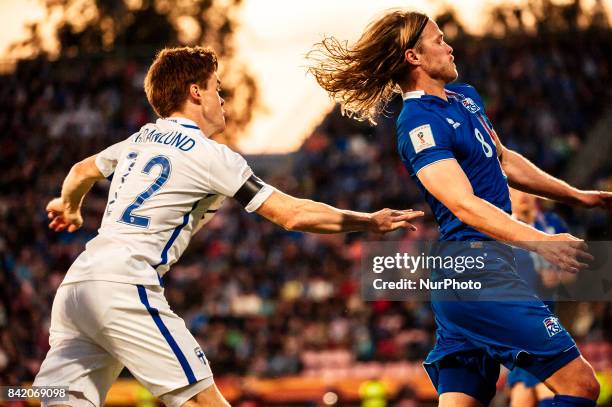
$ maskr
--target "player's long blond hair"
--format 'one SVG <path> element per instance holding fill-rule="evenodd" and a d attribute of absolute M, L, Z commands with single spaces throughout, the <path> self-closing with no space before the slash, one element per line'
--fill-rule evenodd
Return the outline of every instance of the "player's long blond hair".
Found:
<path fill-rule="evenodd" d="M 313 74 L 320 86 L 327 91 L 334 100 L 340 103 L 343 113 L 358 120 L 375 123 L 376 118 L 382 111 L 395 92 L 401 92 L 398 85 L 408 74 L 409 67 L 403 55 L 409 46 L 415 47 L 419 36 L 428 20 L 426 15 L 418 12 L 393 10 L 371 23 L 356 43 L 349 47 L 347 42 L 341 42 L 333 37 L 326 37 L 309 52 L 307 57 L 312 64 L 308 71 Z"/>

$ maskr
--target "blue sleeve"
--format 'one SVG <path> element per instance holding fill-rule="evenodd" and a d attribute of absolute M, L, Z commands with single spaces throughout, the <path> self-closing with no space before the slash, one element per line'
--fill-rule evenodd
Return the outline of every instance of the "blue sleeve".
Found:
<path fill-rule="evenodd" d="M 452 150 L 453 144 L 454 131 L 451 126 L 435 114 L 428 112 L 424 112 L 420 114 L 400 115 L 397 125 L 398 137 L 398 149 L 401 157 L 404 162 L 409 162 L 415 174 L 424 167 L 438 161 L 455 158 L 454 154 Z"/>

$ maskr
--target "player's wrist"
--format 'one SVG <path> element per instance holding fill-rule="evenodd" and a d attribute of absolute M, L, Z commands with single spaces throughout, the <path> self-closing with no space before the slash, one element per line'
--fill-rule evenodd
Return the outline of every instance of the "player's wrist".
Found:
<path fill-rule="evenodd" d="M 365 230 L 370 232 L 374 232 L 378 231 L 378 223 L 374 213 L 364 213 L 362 221 L 363 221 L 365 226 L 364 229 Z"/>
<path fill-rule="evenodd" d="M 80 202 L 74 202 L 70 200 L 70 199 L 66 197 L 62 197 L 62 203 L 64 207 L 64 212 L 68 214 L 76 214 L 80 213 Z"/>
<path fill-rule="evenodd" d="M 591 191 L 580 190 L 576 188 L 572 188 L 572 192 L 571 197 L 575 205 L 586 207 L 592 207 L 592 195 Z"/>

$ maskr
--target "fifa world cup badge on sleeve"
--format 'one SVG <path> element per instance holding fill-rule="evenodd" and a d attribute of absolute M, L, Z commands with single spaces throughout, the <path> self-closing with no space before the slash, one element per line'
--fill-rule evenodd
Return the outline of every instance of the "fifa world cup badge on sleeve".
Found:
<path fill-rule="evenodd" d="M 433 136 L 430 124 L 426 124 L 415 128 L 409 132 L 410 139 L 412 143 L 416 153 L 418 153 L 423 150 L 432 147 L 436 146 Z"/>
<path fill-rule="evenodd" d="M 550 337 L 551 337 L 558 333 L 562 331 L 562 328 L 558 320 L 558 318 L 554 317 L 549 317 L 545 319 L 544 318 L 543 322 L 549 336 Z"/>

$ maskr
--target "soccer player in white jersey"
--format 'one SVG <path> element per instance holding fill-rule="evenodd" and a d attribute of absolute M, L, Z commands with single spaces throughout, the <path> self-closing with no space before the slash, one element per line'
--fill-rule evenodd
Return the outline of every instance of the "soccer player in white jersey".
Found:
<path fill-rule="evenodd" d="M 107 391 L 124 366 L 150 391 L 168 406 L 228 406 L 215 385 L 210 366 L 203 352 L 181 318 L 172 312 L 164 296 L 161 278 L 181 255 L 192 237 L 214 214 L 226 197 L 233 197 L 249 212 L 256 212 L 286 229 L 319 233 L 333 233 L 368 230 L 382 233 L 401 228 L 415 228 L 408 222 L 423 212 L 384 209 L 371 214 L 340 210 L 321 203 L 289 196 L 262 182 L 240 155 L 208 138 L 224 130 L 225 122 L 214 51 L 201 47 L 164 49 L 156 58 L 145 77 L 145 92 L 150 103 L 161 118 L 123 141 L 74 165 L 64 181 L 60 197 L 52 200 L 47 207 L 51 230 L 75 232 L 83 223 L 80 211 L 85 195 L 96 181 L 113 175 L 107 204 L 99 232 L 70 268 L 54 299 L 50 330 L 50 349 L 34 382 L 35 386 L 69 386 L 69 401 L 46 402 L 42 405 L 99 406 L 103 404 Z"/>

